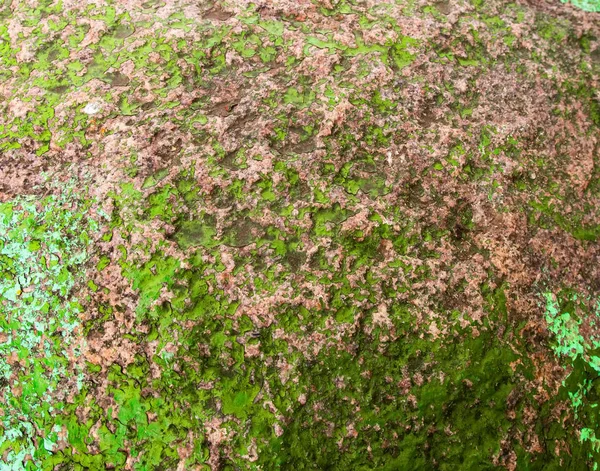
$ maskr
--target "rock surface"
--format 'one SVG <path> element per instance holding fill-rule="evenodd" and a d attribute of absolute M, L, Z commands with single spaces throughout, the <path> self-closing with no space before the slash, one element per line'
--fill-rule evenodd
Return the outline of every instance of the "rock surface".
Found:
<path fill-rule="evenodd" d="M 596 469 L 600 456 L 598 405 L 600 401 L 600 93 L 600 15 L 552 0 L 400 0 L 74 1 L 27 0 L 0 4 L 0 415 L 0 470 L 235 470 L 315 469 L 372 470 Z"/>

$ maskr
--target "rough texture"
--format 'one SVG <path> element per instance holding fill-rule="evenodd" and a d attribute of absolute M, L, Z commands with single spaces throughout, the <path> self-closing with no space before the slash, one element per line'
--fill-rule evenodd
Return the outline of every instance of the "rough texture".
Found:
<path fill-rule="evenodd" d="M 0 470 L 83 470 L 320 469 L 373 470 L 595 469 L 600 459 L 598 404 L 600 400 L 600 185 L 599 138 L 600 16 L 557 1 L 405 0 L 110 1 L 33 0 L 0 3 L 0 463 Z"/>

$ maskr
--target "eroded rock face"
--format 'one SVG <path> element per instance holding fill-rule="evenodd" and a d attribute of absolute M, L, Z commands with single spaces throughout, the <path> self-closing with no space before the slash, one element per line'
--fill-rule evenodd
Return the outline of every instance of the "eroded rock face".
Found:
<path fill-rule="evenodd" d="M 0 436 L 1 459 L 17 469 L 542 469 L 586 469 L 598 463 L 596 433 L 600 281 L 599 128 L 600 16 L 555 1 L 273 1 L 248 2 L 14 2 L 0 7 L 0 229 L 0 295 L 0 362 L 4 435 Z M 31 272 L 43 281 L 31 285 Z"/>

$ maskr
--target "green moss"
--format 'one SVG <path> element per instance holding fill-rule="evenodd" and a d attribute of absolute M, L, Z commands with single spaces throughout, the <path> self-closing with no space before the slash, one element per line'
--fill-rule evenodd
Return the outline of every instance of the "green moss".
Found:
<path fill-rule="evenodd" d="M 184 251 L 191 247 L 198 246 L 211 247 L 216 245 L 219 243 L 212 237 L 217 233 L 215 228 L 208 219 L 207 222 L 200 220 L 194 220 L 190 221 L 184 221 L 180 224 L 178 226 L 174 236 L 177 243 Z"/>
<path fill-rule="evenodd" d="M 405 35 L 400 41 L 390 46 L 388 53 L 392 66 L 399 70 L 401 70 L 414 61 L 416 55 L 410 51 L 418 45 L 418 41 Z"/>

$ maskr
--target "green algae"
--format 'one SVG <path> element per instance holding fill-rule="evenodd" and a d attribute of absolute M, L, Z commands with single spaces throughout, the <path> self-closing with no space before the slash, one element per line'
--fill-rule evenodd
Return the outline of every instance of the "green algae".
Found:
<path fill-rule="evenodd" d="M 74 185 L 71 181 L 58 196 L 51 195 L 41 199 L 24 196 L 0 205 L 0 332 L 2 339 L 0 346 L 0 381 L 5 389 L 0 438 L 0 452 L 4 457 L 0 469 L 13 471 L 40 469 L 58 445 L 58 432 L 62 432 L 62 401 L 56 397 L 68 382 L 77 382 L 77 389 L 82 389 L 78 376 L 84 372 L 73 362 L 72 356 L 77 357 L 81 342 L 81 323 L 78 316 L 83 312 L 82 301 L 72 292 L 79 278 L 78 273 L 86 262 L 91 238 L 98 229 L 98 223 L 87 215 L 90 204 L 74 191 Z"/>
<path fill-rule="evenodd" d="M 576 7 L 589 12 L 600 12 L 600 1 L 596 0 L 561 0 L 561 2 L 566 3 L 572 4 Z"/>
<path fill-rule="evenodd" d="M 575 311 L 582 309 L 583 305 L 578 302 L 578 294 L 566 290 L 555 297 L 552 293 L 544 293 L 546 304 L 546 319 L 550 332 L 554 333 L 555 343 L 552 348 L 565 364 L 573 368 L 562 385 L 567 392 L 576 417 L 580 421 L 579 440 L 590 445 L 589 456 L 594 458 L 594 469 L 597 469 L 600 459 L 600 440 L 595 436 L 599 432 L 600 417 L 598 410 L 600 398 L 596 379 L 600 378 L 600 338 L 587 338 L 582 335 L 580 329 L 582 320 Z M 590 310 L 583 311 L 590 322 L 594 324 L 600 321 L 600 300 L 597 300 Z"/>

